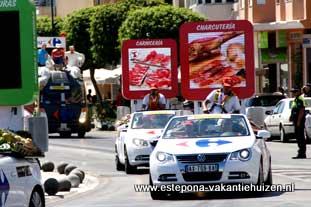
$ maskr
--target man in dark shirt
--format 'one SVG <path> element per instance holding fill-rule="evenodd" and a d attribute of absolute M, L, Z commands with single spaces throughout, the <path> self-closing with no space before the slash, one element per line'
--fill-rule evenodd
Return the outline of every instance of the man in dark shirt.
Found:
<path fill-rule="evenodd" d="M 306 158 L 306 141 L 304 132 L 305 124 L 305 102 L 301 92 L 301 88 L 296 87 L 291 90 L 292 91 L 295 98 L 291 106 L 292 110 L 291 111 L 290 121 L 292 121 L 294 125 L 295 130 L 295 134 L 298 146 L 298 154 L 295 158 L 294 156 L 293 159 L 302 159 Z"/>

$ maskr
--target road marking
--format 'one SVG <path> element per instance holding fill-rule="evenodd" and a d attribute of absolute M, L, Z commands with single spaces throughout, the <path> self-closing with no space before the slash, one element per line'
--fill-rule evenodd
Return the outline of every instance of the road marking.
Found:
<path fill-rule="evenodd" d="M 302 181 L 307 182 L 311 182 L 311 169 L 304 168 L 300 168 L 294 169 L 296 168 L 292 168 L 290 169 L 274 169 L 272 170 L 273 174 L 280 176 L 285 177 L 289 179 Z"/>

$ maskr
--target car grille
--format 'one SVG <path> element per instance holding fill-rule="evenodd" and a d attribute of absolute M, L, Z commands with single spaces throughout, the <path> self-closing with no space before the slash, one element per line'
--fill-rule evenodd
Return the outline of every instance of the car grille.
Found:
<path fill-rule="evenodd" d="M 182 175 L 184 180 L 188 182 L 203 181 L 216 181 L 221 179 L 222 173 L 223 172 L 208 172 L 204 173 L 183 173 Z"/>
<path fill-rule="evenodd" d="M 204 161 L 200 161 L 198 160 L 198 156 L 199 154 L 194 154 L 196 155 L 176 155 L 177 160 L 182 163 L 213 163 L 222 162 L 227 158 L 228 154 L 200 154 L 200 155 L 204 155 L 205 156 L 205 160 Z"/>

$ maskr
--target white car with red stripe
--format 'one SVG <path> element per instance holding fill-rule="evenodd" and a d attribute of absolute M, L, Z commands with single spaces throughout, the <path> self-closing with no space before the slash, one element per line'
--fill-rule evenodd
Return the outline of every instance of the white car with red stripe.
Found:
<path fill-rule="evenodd" d="M 0 154 L 0 207 L 45 207 L 45 201 L 44 192 L 41 179 L 40 167 L 39 162 L 35 159 L 31 159 L 17 158 L 10 156 Z"/>
<path fill-rule="evenodd" d="M 270 137 L 270 132 L 263 130 L 259 130 L 255 136 L 249 121 L 245 115 L 235 114 L 200 114 L 202 115 L 176 116 L 170 120 L 160 138 L 154 150 L 150 156 L 150 184 L 159 186 L 167 184 L 216 184 L 225 183 L 268 184 L 272 184 L 271 158 L 270 153 L 266 146 L 264 139 Z M 166 197 L 168 192 L 162 191 L 150 191 L 152 199 L 162 199 Z"/>
<path fill-rule="evenodd" d="M 132 113 L 130 120 L 127 124 L 122 127 L 119 127 L 119 135 L 116 140 L 115 146 L 116 156 L 116 170 L 122 170 L 124 169 L 126 173 L 131 173 L 135 172 L 138 166 L 149 166 L 149 157 L 154 148 L 155 144 L 160 136 L 163 130 L 167 123 L 172 117 L 176 115 L 177 111 L 173 110 L 162 110 L 158 111 L 145 111 Z"/>

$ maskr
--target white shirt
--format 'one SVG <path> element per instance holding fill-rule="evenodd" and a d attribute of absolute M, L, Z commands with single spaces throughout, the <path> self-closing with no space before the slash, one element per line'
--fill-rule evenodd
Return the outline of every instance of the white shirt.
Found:
<path fill-rule="evenodd" d="M 65 52 L 65 56 L 66 60 L 68 60 L 67 66 L 68 65 L 70 67 L 74 66 L 79 67 L 81 67 L 83 64 L 85 60 L 85 58 L 84 54 L 80 53 L 79 53 L 75 51 L 72 54 L 70 51 L 66 51 L 68 52 Z"/>
<path fill-rule="evenodd" d="M 149 98 L 150 94 L 149 94 L 145 95 L 145 96 L 143 100 L 143 103 L 142 104 L 146 106 L 146 109 L 148 109 L 149 103 Z M 164 105 L 166 104 L 166 100 L 163 94 L 159 93 L 159 104 L 164 104 Z"/>
<path fill-rule="evenodd" d="M 239 111 L 241 108 L 239 101 L 237 96 L 233 96 L 229 97 L 225 102 L 224 100 L 226 97 L 222 90 L 216 101 L 215 100 L 215 96 L 218 89 L 215 89 L 207 96 L 205 100 L 209 100 L 210 104 L 211 102 L 211 107 L 214 103 L 215 105 L 210 113 L 214 113 L 212 114 L 219 113 L 223 113 L 221 106 L 224 101 L 224 108 L 227 112 L 228 113 L 232 113 L 235 111 Z"/>

